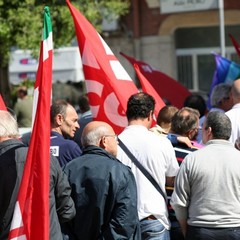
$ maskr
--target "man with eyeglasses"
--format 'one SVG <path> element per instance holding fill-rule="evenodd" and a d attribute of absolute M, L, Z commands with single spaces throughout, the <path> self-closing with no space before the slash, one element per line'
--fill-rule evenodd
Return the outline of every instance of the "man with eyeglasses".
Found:
<path fill-rule="evenodd" d="M 69 226 L 68 231 L 69 239 L 84 239 L 88 240 L 99 239 L 117 239 L 140 240 L 139 231 L 139 226 L 137 210 L 137 193 L 135 179 L 130 169 L 126 166 L 116 159 L 118 142 L 117 136 L 111 126 L 105 122 L 93 121 L 86 125 L 83 131 L 81 139 L 83 147 L 83 152 L 81 156 L 73 160 L 66 165 L 64 169 L 72 188 L 72 197 L 75 203 L 76 209 L 76 216 Z"/>
<path fill-rule="evenodd" d="M 180 166 L 185 156 L 201 147 L 196 141 L 194 141 L 198 133 L 199 129 L 199 114 L 198 110 L 188 107 L 184 107 L 177 111 L 174 115 L 171 122 L 171 126 L 170 133 L 168 136 L 172 143 L 174 148 L 176 157 Z M 169 203 L 169 215 L 171 222 L 172 226 L 171 231 L 171 240 L 184 240 L 183 236 L 173 210 Z M 176 141 L 172 141 L 172 138 L 176 138 L 180 136 L 182 137 L 186 137 L 192 142 L 192 147 L 190 147 L 183 142 Z M 167 193 L 170 199 L 173 191 L 173 187 L 167 187 Z"/>

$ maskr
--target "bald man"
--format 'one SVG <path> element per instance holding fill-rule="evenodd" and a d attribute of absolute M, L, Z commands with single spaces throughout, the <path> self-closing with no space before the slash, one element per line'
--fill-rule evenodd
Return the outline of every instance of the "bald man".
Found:
<path fill-rule="evenodd" d="M 137 195 L 135 179 L 130 169 L 116 159 L 118 141 L 114 131 L 111 126 L 104 122 L 94 121 L 87 124 L 82 133 L 82 138 L 83 152 L 81 156 L 71 161 L 65 166 L 64 171 L 67 175 L 72 189 L 72 197 L 75 203 L 76 209 L 76 216 L 69 226 L 69 239 L 86 239 L 90 240 L 105 239 L 140 239 L 139 230 L 137 208 Z"/>
<path fill-rule="evenodd" d="M 230 119 L 232 126 L 232 130 L 230 140 L 234 145 L 236 141 L 240 136 L 240 79 L 238 79 L 233 82 L 233 83 L 231 91 L 233 102 L 233 108 L 226 112 L 226 114 Z"/>

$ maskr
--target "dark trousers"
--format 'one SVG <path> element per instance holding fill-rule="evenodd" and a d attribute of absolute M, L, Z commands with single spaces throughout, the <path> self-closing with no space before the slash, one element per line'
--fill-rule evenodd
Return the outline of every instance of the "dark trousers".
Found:
<path fill-rule="evenodd" d="M 177 221 L 171 221 L 170 237 L 171 240 L 184 240 L 184 237 L 179 224 Z"/>
<path fill-rule="evenodd" d="M 184 239 L 189 240 L 240 240 L 240 227 L 232 228 L 212 228 L 196 227 L 190 226 L 188 225 L 187 229 L 186 238 Z"/>

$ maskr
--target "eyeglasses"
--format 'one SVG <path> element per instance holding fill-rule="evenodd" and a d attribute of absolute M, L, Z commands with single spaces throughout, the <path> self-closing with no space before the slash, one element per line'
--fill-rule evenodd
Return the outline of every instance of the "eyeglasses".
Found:
<path fill-rule="evenodd" d="M 114 135 L 105 135 L 101 137 L 112 137 L 116 140 L 118 140 L 118 135 L 116 134 Z"/>

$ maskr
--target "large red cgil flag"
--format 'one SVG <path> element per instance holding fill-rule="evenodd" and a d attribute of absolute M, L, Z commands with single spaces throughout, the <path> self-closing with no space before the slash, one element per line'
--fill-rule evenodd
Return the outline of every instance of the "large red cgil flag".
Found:
<path fill-rule="evenodd" d="M 133 65 L 135 64 L 138 65 L 140 70 L 143 75 L 149 82 L 150 83 L 161 98 L 170 101 L 171 105 L 173 105 L 179 108 L 183 107 L 184 100 L 185 100 L 187 96 L 191 95 L 191 92 L 177 81 L 165 74 L 151 67 L 149 64 L 142 61 L 139 61 L 121 52 L 119 53 L 123 56 Z"/>
<path fill-rule="evenodd" d="M 0 110 L 8 111 L 7 110 L 7 109 L 3 99 L 0 93 Z"/>
<path fill-rule="evenodd" d="M 130 77 L 101 36 L 97 32 L 88 20 L 67 0 L 67 3 L 74 21 L 76 34 L 81 55 L 86 86 L 92 113 L 93 113 L 93 119 L 106 122 L 112 126 L 116 133 L 120 133 L 127 124 L 126 111 L 128 98 L 133 94 L 139 92 L 136 86 Z"/>
<path fill-rule="evenodd" d="M 49 240 L 49 229 L 50 225 L 49 220 L 49 196 L 50 174 L 50 107 L 51 97 L 52 75 L 52 29 L 49 8 L 45 6 L 44 11 L 44 20 L 43 37 L 41 44 L 39 63 L 36 80 L 34 88 L 34 97 L 36 105 L 35 118 L 31 138 L 23 175 L 20 186 L 10 231 L 8 239 L 15 240 L 33 240 L 38 239 L 45 240 Z"/>

